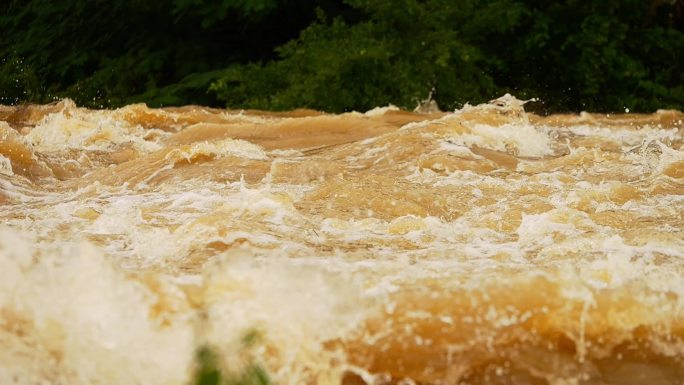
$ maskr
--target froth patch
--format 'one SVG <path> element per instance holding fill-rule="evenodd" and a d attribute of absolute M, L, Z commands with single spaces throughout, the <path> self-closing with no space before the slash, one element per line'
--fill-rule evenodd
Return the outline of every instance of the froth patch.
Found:
<path fill-rule="evenodd" d="M 207 317 L 207 327 L 203 330 L 204 338 L 225 353 L 222 357 L 228 367 L 236 367 L 242 333 L 246 330 L 255 330 L 261 339 L 251 354 L 268 368 L 275 382 L 283 384 L 318 383 L 339 384 L 347 364 L 342 350 L 330 349 L 331 342 L 341 339 L 360 326 L 362 322 L 376 308 L 371 300 L 363 298 L 360 283 L 343 274 L 328 272 L 321 269 L 298 265 L 275 259 L 255 261 L 251 248 L 235 249 L 218 259 L 206 271 L 204 301 Z"/>
<path fill-rule="evenodd" d="M 471 134 L 467 134 L 451 139 L 456 142 L 470 147 L 474 145 L 492 150 L 498 151 L 507 152 L 513 155 L 527 157 L 540 157 L 552 154 L 551 143 L 549 136 L 538 130 L 533 126 L 528 124 L 506 124 L 498 127 L 480 124 L 469 125 L 471 130 Z"/>
<path fill-rule="evenodd" d="M 146 152 L 150 152 L 161 148 L 159 144 L 145 139 L 147 131 L 138 125 L 132 125 L 125 121 L 116 119 L 111 112 L 101 111 L 87 113 L 76 111 L 70 112 L 60 112 L 49 114 L 25 136 L 26 140 L 32 144 L 40 152 L 57 151 L 67 148 L 97 150 L 112 150 L 117 145 L 130 142 L 139 150 Z"/>
<path fill-rule="evenodd" d="M 228 156 L 234 156 L 248 159 L 261 160 L 268 158 L 263 148 L 257 145 L 243 140 L 231 139 L 222 139 L 224 140 L 200 142 L 189 145 L 185 145 L 170 151 L 166 154 L 165 158 L 176 163 L 184 161 L 191 163 L 199 162 L 203 158 L 216 159 Z"/>
<path fill-rule="evenodd" d="M 33 238 L 4 227 L 0 231 L 0 291 L 5 294 L 0 296 L 0 345 L 5 347 L 0 352 L 0 382 L 17 384 L 48 383 L 93 384 L 105 378 L 108 383 L 148 383 L 185 384 L 190 374 L 193 340 L 192 330 L 183 317 L 171 319 L 164 325 L 148 315 L 156 300 L 155 293 L 117 269 L 96 249 L 86 244 L 58 243 L 36 247 Z"/>
<path fill-rule="evenodd" d="M 38 159 L 32 147 L 20 134 L 10 127 L 7 123 L 0 121 L 0 155 L 5 161 L 0 160 L 0 172 L 6 175 L 11 175 L 18 174 L 30 178 L 52 176 L 53 172 L 44 162 Z"/>
<path fill-rule="evenodd" d="M 7 158 L 1 155 L 0 156 L 0 173 L 6 175 L 10 176 L 14 175 L 14 173 L 12 169 L 11 161 Z"/>

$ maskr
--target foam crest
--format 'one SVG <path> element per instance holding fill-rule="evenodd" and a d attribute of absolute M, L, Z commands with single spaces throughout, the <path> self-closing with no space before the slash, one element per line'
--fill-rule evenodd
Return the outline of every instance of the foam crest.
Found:
<path fill-rule="evenodd" d="M 233 156 L 251 159 L 267 159 L 267 156 L 262 147 L 243 140 L 226 139 L 213 142 L 202 142 L 184 146 L 173 150 L 166 154 L 166 159 L 171 159 L 175 161 L 179 161 L 184 160 L 190 163 L 203 157 L 209 157 L 215 159 L 221 158 L 227 156 Z"/>
<path fill-rule="evenodd" d="M 148 133 L 140 125 L 132 125 L 127 122 L 115 119 L 109 111 L 88 112 L 80 111 L 63 111 L 47 115 L 43 120 L 26 135 L 26 140 L 32 144 L 36 149 L 43 151 L 57 151 L 68 148 L 110 151 L 117 145 L 131 143 L 140 151 L 149 152 L 157 150 L 162 147 L 155 141 L 144 138 Z"/>
<path fill-rule="evenodd" d="M 0 173 L 10 176 L 14 175 L 11 162 L 9 159 L 1 155 L 0 156 Z"/>

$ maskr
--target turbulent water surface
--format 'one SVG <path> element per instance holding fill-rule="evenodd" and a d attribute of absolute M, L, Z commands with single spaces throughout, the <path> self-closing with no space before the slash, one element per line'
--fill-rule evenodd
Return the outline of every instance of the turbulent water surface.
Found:
<path fill-rule="evenodd" d="M 198 347 L 211 347 L 225 370 L 238 372 L 250 363 L 262 366 L 275 384 L 682 384 L 684 374 L 684 114 L 665 110 L 651 115 L 561 115 L 542 117 L 524 113 L 521 101 L 506 96 L 494 103 L 464 108 L 452 113 L 414 113 L 389 107 L 335 116 L 306 110 L 281 113 L 218 110 L 198 107 L 152 109 L 136 104 L 116 110 L 87 110 L 67 100 L 44 106 L 0 107 L 0 384 L 188 384 L 192 379 Z"/>

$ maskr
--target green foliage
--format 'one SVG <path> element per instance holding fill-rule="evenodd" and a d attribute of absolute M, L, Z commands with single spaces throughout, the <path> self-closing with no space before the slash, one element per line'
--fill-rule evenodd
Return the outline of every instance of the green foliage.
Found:
<path fill-rule="evenodd" d="M 196 361 L 198 366 L 197 371 L 196 369 L 194 384 L 197 385 L 218 385 L 222 383 L 222 371 L 219 369 L 218 360 L 215 353 L 210 349 L 206 347 L 202 347 L 197 353 Z"/>
<path fill-rule="evenodd" d="M 38 80 L 32 68 L 28 66 L 20 59 L 11 56 L 0 61 L 0 89 L 2 92 L 0 95 L 0 104 L 15 104 L 23 100 L 35 100 L 39 99 L 40 93 L 40 88 Z"/>
<path fill-rule="evenodd" d="M 72 97 L 78 104 L 90 106 L 116 106 L 149 98 L 151 105 L 199 103 L 217 105 L 215 97 L 207 92 L 210 83 L 216 80 L 217 72 L 234 62 L 244 62 L 269 56 L 274 47 L 285 42 L 310 21 L 312 15 L 291 18 L 274 24 L 276 0 L 161 0 L 157 1 L 127 0 L 110 1 L 100 0 L 85 1 L 75 0 L 14 0 L 0 4 L 0 86 L 0 103 L 24 101 L 44 102 L 63 97 Z M 284 27 L 289 33 L 274 33 L 275 27 Z"/>
<path fill-rule="evenodd" d="M 516 94 L 523 96 L 540 96 L 551 110 L 623 110 L 626 106 L 633 110 L 652 111 L 658 108 L 684 108 L 684 80 L 682 76 L 684 65 L 684 33 L 669 26 L 670 21 L 657 19 L 657 13 L 672 14 L 667 9 L 672 4 L 639 0 L 580 0 L 548 1 L 525 0 L 526 17 L 513 34 L 500 40 L 498 44 L 492 46 L 491 54 L 498 54 L 506 64 L 496 76 L 497 84 L 507 84 Z"/>
<path fill-rule="evenodd" d="M 508 31 L 515 26 L 523 10 L 510 0 L 489 1 L 483 13 L 478 0 L 465 0 L 458 3 L 444 0 L 405 0 L 399 5 L 395 1 L 355 0 L 348 3 L 361 15 L 359 21 L 351 23 L 340 18 L 329 21 L 324 16 L 303 31 L 298 38 L 277 49 L 280 59 L 263 65 L 255 64 L 234 67 L 211 88 L 231 107 L 252 107 L 268 109 L 288 109 L 298 107 L 307 107 L 332 111 L 361 110 L 390 103 L 409 108 L 413 107 L 433 89 L 444 106 L 450 108 L 465 101 L 480 102 L 496 94 L 496 86 L 486 70 L 492 63 L 483 53 L 478 43 L 491 37 Z M 496 29 L 487 28 L 488 17 L 490 22 L 496 19 Z"/>
<path fill-rule="evenodd" d="M 114 106 L 143 101 L 153 106 L 186 104 L 225 105 L 235 108 L 288 109 L 302 106 L 330 111 L 362 110 L 391 103 L 410 109 L 433 90 L 440 107 L 451 109 L 466 102 L 479 103 L 508 92 L 523 98 L 541 97 L 548 111 L 577 110 L 614 110 L 650 111 L 660 108 L 684 108 L 684 0 L 631 0 L 280 0 L 164 0 L 152 1 L 9 0 L 0 3 L 0 103 L 47 102 L 66 96 L 85 106 Z"/>
<path fill-rule="evenodd" d="M 174 3 L 173 13 L 177 16 L 199 16 L 201 20 L 201 24 L 203 28 L 209 28 L 223 21 L 232 12 L 240 12 L 249 17 L 258 17 L 277 8 L 278 1 L 274 0 L 175 0 Z"/>
<path fill-rule="evenodd" d="M 211 83 L 217 81 L 225 71 L 220 70 L 198 73 L 193 73 L 175 83 L 162 87 L 149 88 L 148 90 L 141 94 L 124 98 L 120 104 L 133 103 L 145 103 L 151 107 L 183 105 L 191 103 L 201 105 L 216 105 L 217 101 L 213 94 L 208 92 L 208 88 Z"/>
<path fill-rule="evenodd" d="M 197 351 L 196 361 L 197 367 L 192 385 L 271 385 L 271 381 L 265 370 L 259 365 L 255 363 L 250 363 L 239 373 L 228 373 L 220 367 L 218 355 L 210 347 L 203 347 Z M 252 343 L 247 338 L 258 338 L 254 335 L 248 334 L 243 342 L 246 344 Z"/>
<path fill-rule="evenodd" d="M 231 107 L 254 107 L 266 109 L 288 109 L 302 106 L 332 111 L 363 110 L 390 102 L 409 109 L 433 88 L 442 107 L 452 108 L 464 102 L 482 102 L 507 92 L 523 97 L 541 97 L 549 111 L 582 110 L 620 111 L 627 107 L 634 111 L 652 111 L 658 108 L 684 108 L 684 32 L 672 27 L 672 3 L 631 0 L 500 1 L 466 0 L 457 2 L 434 0 L 347 0 L 348 4 L 362 15 L 349 21 L 338 18 L 328 21 L 323 17 L 303 31 L 298 38 L 278 48 L 279 60 L 261 64 L 234 66 L 211 88 Z M 658 19 L 657 15 L 670 15 L 668 19 Z"/>
<path fill-rule="evenodd" d="M 242 336 L 240 349 L 235 354 L 248 362 L 239 372 L 224 367 L 221 363 L 220 357 L 215 350 L 208 346 L 203 346 L 197 351 L 196 360 L 196 367 L 193 381 L 193 385 L 271 385 L 271 381 L 267 373 L 258 363 L 254 362 L 251 358 L 250 350 L 257 346 L 261 341 L 262 335 L 258 329 L 247 329 Z"/>

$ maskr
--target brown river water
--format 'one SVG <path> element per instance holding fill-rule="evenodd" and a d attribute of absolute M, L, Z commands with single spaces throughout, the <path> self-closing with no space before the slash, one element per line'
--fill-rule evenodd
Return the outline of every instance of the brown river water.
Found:
<path fill-rule="evenodd" d="M 66 100 L 52 104 L 0 108 L 0 384 L 190 384 L 196 366 L 195 353 L 201 347 L 211 347 L 225 370 L 238 372 L 250 362 L 262 366 L 274 384 L 552 384 L 684 384 L 684 113 L 664 110 L 653 114 L 591 114 L 539 116 L 524 113 L 522 102 L 507 96 L 495 102 L 450 112 L 416 113 L 389 107 L 338 115 L 301 110 L 285 113 L 221 110 L 193 106 L 158 109 L 133 104 L 116 110 L 88 110 Z"/>

